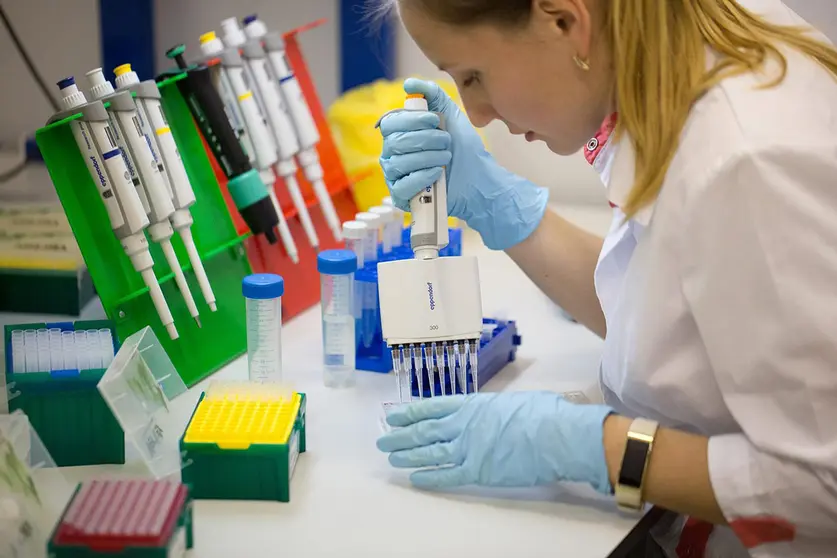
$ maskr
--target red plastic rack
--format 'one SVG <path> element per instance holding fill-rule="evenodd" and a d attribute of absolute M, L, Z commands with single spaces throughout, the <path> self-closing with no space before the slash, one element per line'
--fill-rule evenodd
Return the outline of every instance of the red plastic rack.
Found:
<path fill-rule="evenodd" d="M 299 258 L 298 265 L 292 262 L 281 243 L 271 245 L 261 236 L 251 236 L 244 242 L 248 259 L 255 273 L 274 273 L 283 276 L 286 290 L 282 300 L 283 319 L 289 319 L 320 301 L 319 277 L 316 267 L 316 254 L 308 242 L 295 208 L 283 181 L 280 177 L 273 186 L 275 192 L 297 246 Z M 324 181 L 341 221 L 351 220 L 358 211 L 351 189 L 353 182 L 346 173 L 338 152 L 321 103 L 299 44 L 298 35 L 325 23 L 327 19 L 321 19 L 283 34 L 286 57 L 299 82 L 300 87 L 317 125 L 320 137 L 317 149 L 324 172 Z M 321 250 L 343 247 L 334 237 L 321 211 L 312 187 L 300 169 L 297 173 L 297 179 L 319 239 Z M 204 147 L 207 151 L 238 234 L 246 234 L 249 230 L 235 207 L 228 190 L 226 178 L 204 139 Z"/>
<path fill-rule="evenodd" d="M 176 528 L 187 498 L 187 487 L 179 483 L 164 481 L 138 480 L 99 480 L 86 483 L 79 488 L 56 530 L 52 543 L 58 545 L 78 545 L 103 553 L 118 553 L 129 547 L 164 547 Z"/>

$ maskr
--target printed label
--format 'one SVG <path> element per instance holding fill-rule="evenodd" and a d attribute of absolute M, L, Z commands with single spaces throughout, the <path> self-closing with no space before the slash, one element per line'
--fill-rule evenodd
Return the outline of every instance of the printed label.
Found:
<path fill-rule="evenodd" d="M 299 432 L 296 430 L 294 430 L 291 439 L 289 454 L 289 480 L 293 477 L 295 469 L 299 454 Z"/>
<path fill-rule="evenodd" d="M 152 418 L 146 426 L 142 434 L 143 442 L 151 458 L 156 457 L 157 451 L 164 438 L 164 432 L 157 422 Z"/>

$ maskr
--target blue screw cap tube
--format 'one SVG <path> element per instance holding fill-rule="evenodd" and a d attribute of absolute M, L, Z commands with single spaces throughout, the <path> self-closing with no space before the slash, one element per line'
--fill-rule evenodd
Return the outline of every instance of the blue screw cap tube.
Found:
<path fill-rule="evenodd" d="M 353 250 L 340 249 L 323 251 L 318 255 L 317 266 L 320 276 L 321 286 L 324 383 L 327 387 L 349 387 L 355 385 L 355 360 L 356 340 L 355 333 L 356 321 L 354 309 L 354 274 L 358 267 L 357 257 Z"/>
<path fill-rule="evenodd" d="M 284 281 L 282 277 L 274 274 L 253 274 L 244 278 L 242 284 L 242 292 L 246 302 L 246 320 L 249 380 L 257 382 L 269 382 L 283 384 L 282 365 L 281 332 L 282 322 L 281 299 L 284 293 Z"/>

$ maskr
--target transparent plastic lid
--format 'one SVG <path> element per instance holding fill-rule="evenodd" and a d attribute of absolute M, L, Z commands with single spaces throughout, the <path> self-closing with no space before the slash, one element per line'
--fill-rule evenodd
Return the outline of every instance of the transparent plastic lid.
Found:
<path fill-rule="evenodd" d="M 186 386 L 151 328 L 147 326 L 126 339 L 99 383 L 98 388 L 129 439 L 136 447 L 153 476 L 160 479 L 179 472 L 181 468 L 179 441 L 185 425 L 170 410 L 170 402 L 188 390 Z"/>
<path fill-rule="evenodd" d="M 26 415 L 18 410 L 8 415 L 0 415 L 0 556 L 25 556 L 40 557 L 45 555 L 46 541 L 52 528 L 70 497 L 72 490 L 55 464 Z"/>

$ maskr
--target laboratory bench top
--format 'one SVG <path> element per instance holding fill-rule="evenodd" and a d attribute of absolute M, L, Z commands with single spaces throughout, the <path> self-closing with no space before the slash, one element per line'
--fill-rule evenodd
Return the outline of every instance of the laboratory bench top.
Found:
<path fill-rule="evenodd" d="M 552 556 L 601 557 L 621 555 L 631 539 L 641 539 L 654 514 L 641 517 L 619 514 L 613 502 L 582 485 L 566 485 L 521 490 L 469 488 L 446 492 L 423 491 L 410 487 L 407 471 L 394 469 L 374 444 L 380 433 L 381 403 L 395 398 L 395 381 L 392 375 L 358 371 L 354 388 L 332 389 L 324 387 L 319 359 L 321 338 L 319 307 L 314 307 L 285 324 L 282 338 L 284 375 L 297 391 L 307 393 L 307 452 L 300 456 L 291 485 L 291 503 L 199 500 L 194 503 L 195 549 L 189 554 L 195 558 L 287 556 L 439 557 L 473 555 L 485 558 L 518 555 L 533 558 Z M 516 359 L 484 387 L 484 391 L 529 390 L 582 391 L 595 398 L 601 340 L 582 327 L 562 318 L 559 310 L 535 287 L 504 253 L 486 250 L 476 234 L 466 230 L 464 253 L 478 255 L 485 316 L 516 320 L 523 340 Z M 103 475 L 122 477 L 143 474 L 144 468 L 129 448 L 126 466 L 94 466 L 62 469 L 66 478 L 73 483 Z M 173 411 L 186 422 L 207 382 L 203 382 L 173 402 Z M 211 379 L 247 379 L 246 355 L 214 374 Z M 94 308 L 84 310 L 93 317 L 102 310 Z M 9 314 L 0 316 L 0 321 L 14 323 Z"/>

